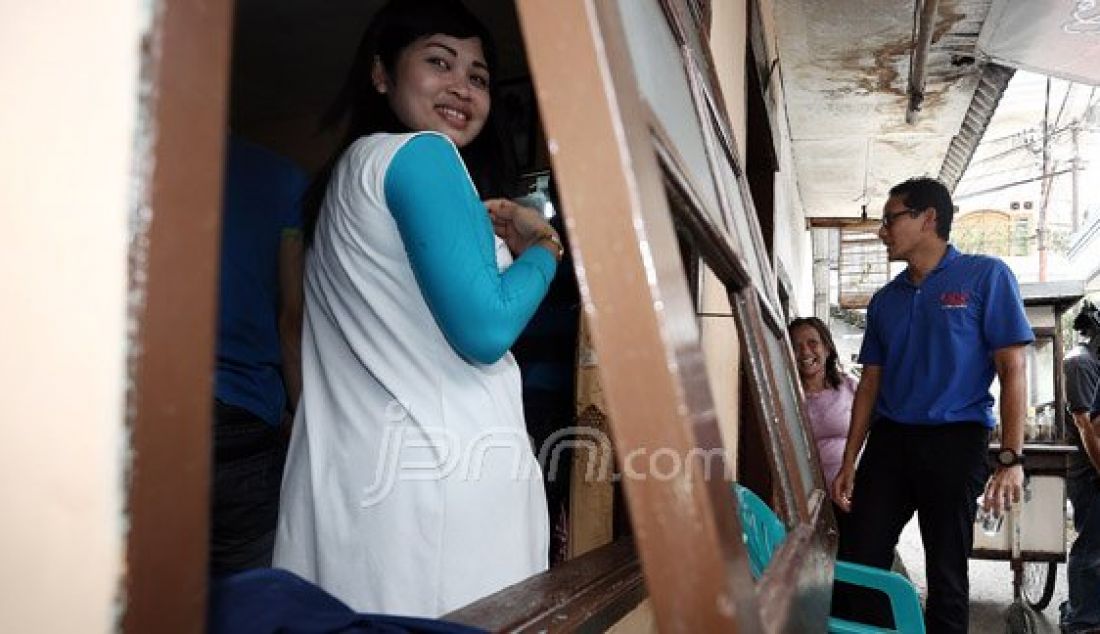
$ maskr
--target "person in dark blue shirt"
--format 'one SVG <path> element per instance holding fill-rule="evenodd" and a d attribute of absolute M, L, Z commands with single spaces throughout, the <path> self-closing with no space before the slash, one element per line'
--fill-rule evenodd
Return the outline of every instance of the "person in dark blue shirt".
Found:
<path fill-rule="evenodd" d="M 210 571 L 213 576 L 270 565 L 286 444 L 286 429 L 301 389 L 300 343 L 302 318 L 302 243 L 300 202 L 307 182 L 305 175 L 290 161 L 258 145 L 231 136 L 227 149 L 223 209 L 214 416 L 214 464 L 211 512 Z"/>
<path fill-rule="evenodd" d="M 563 258 L 541 304 L 512 349 L 521 371 L 524 417 L 542 468 L 550 521 L 551 533 L 549 560 L 552 567 L 568 559 L 568 514 L 572 453 L 567 446 L 574 437 L 570 431 L 575 423 L 576 357 L 580 315 L 579 291 L 568 249 L 563 247 Z M 561 216 L 555 214 L 548 222 L 559 234 L 565 247 L 569 245 Z M 555 187 L 551 180 L 550 201 L 557 201 Z"/>
<path fill-rule="evenodd" d="M 948 243 L 954 208 L 949 191 L 937 180 L 917 177 L 891 188 L 879 232 L 890 260 L 907 262 L 907 268 L 873 296 L 867 311 L 867 326 L 859 358 L 864 367 L 856 394 L 842 465 L 833 486 L 834 501 L 850 516 L 841 535 L 838 558 L 889 570 L 900 532 L 916 511 L 926 554 L 929 589 L 925 619 L 930 632 L 966 632 L 968 624 L 968 587 L 967 570 L 978 498 L 985 486 L 985 506 L 998 515 L 1021 498 L 1024 477 L 1022 463 L 1026 393 L 1026 347 L 1033 339 L 1014 276 L 1004 263 L 994 258 L 961 253 Z M 989 388 L 995 375 L 1000 381 L 1000 418 L 1003 448 L 997 468 L 988 480 L 987 452 L 990 433 L 996 422 Z M 842 590 L 836 606 L 865 614 L 879 613 L 879 605 L 845 597 Z"/>

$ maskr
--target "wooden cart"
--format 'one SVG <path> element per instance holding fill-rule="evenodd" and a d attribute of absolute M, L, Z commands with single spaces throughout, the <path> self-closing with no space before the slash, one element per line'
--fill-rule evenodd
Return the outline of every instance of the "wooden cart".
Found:
<path fill-rule="evenodd" d="M 1021 291 L 1036 341 L 1028 350 L 1028 416 L 1025 438 L 1026 471 L 1029 477 L 1027 500 L 1007 516 L 1003 527 L 996 535 L 988 536 L 976 527 L 972 559 L 1009 560 L 1013 569 L 1014 599 L 1035 610 L 1043 610 L 1049 605 L 1054 591 L 1058 563 L 1066 561 L 1065 482 L 1069 459 L 1078 450 L 1066 440 L 1066 426 L 1070 423 L 1065 412 L 1062 366 L 1066 346 L 1061 325 L 1063 315 L 1084 296 L 1082 282 L 1022 283 Z M 990 447 L 990 461 L 1000 448 L 998 427 Z"/>

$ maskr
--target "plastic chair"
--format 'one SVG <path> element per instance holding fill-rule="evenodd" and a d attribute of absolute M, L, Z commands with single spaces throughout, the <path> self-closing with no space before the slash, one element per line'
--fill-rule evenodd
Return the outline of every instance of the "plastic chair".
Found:
<path fill-rule="evenodd" d="M 863 565 L 836 560 L 833 579 L 853 585 L 872 589 L 886 594 L 889 599 L 896 629 L 886 629 L 833 617 L 828 619 L 828 631 L 836 634 L 853 633 L 899 632 L 906 634 L 924 634 L 925 630 L 918 594 L 914 586 L 903 576 L 897 573 Z M 777 550 L 786 538 L 786 529 L 774 512 L 752 491 L 734 482 L 733 486 L 738 498 L 744 540 L 748 551 L 750 567 L 754 579 L 760 579 Z"/>

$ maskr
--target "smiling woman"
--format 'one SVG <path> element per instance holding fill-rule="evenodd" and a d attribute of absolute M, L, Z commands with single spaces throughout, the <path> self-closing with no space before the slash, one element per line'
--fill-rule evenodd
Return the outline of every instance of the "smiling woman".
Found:
<path fill-rule="evenodd" d="M 375 15 L 362 38 L 343 87 L 321 122 L 331 129 L 347 124 L 343 139 L 318 173 L 306 196 L 304 221 L 307 243 L 311 239 L 333 168 L 355 140 L 375 133 L 440 132 L 453 141 L 480 196 L 487 198 L 515 195 L 515 164 L 505 147 L 497 116 L 492 107 L 497 92 L 494 77 L 497 70 L 496 47 L 488 30 L 456 0 L 419 0 L 405 4 L 389 1 Z"/>
<path fill-rule="evenodd" d="M 372 66 L 372 83 L 379 94 L 385 94 L 390 108 L 401 122 L 411 130 L 432 130 L 446 135 L 459 147 L 464 147 L 472 142 L 482 130 L 490 109 L 490 76 L 480 38 L 458 38 L 441 34 L 434 34 L 414 41 L 399 55 L 392 73 L 388 72 L 381 58 L 376 58 Z"/>
<path fill-rule="evenodd" d="M 816 317 L 794 319 L 788 327 L 799 377 L 806 400 L 805 410 L 815 442 L 828 491 L 840 467 L 848 431 L 852 404 L 855 390 L 855 380 L 840 371 L 837 350 L 826 324 Z"/>
<path fill-rule="evenodd" d="M 348 142 L 315 185 L 305 278 L 306 308 L 303 337 L 303 388 L 287 459 L 274 563 L 307 578 L 359 611 L 436 617 L 545 570 L 548 550 L 547 508 L 539 470 L 524 424 L 518 367 L 509 350 L 543 299 L 561 256 L 558 236 L 537 211 L 494 196 L 506 180 L 493 156 L 502 155 L 492 128 L 493 46 L 487 32 L 457 0 L 392 0 L 377 13 L 360 46 L 340 107 L 352 117 Z"/>

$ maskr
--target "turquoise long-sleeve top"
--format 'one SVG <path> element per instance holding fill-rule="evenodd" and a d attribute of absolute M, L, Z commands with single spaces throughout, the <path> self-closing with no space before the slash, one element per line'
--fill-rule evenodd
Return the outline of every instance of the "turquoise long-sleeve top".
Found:
<path fill-rule="evenodd" d="M 488 364 L 499 360 L 511 347 L 540 304 L 556 271 L 557 260 L 546 248 L 529 247 L 502 273 L 497 266 L 493 229 L 486 209 L 473 186 L 455 146 L 440 134 L 423 134 L 412 139 L 398 151 L 387 170 L 384 181 L 385 198 L 396 223 L 421 291 L 434 318 L 450 345 L 461 355 L 471 361 Z"/>

